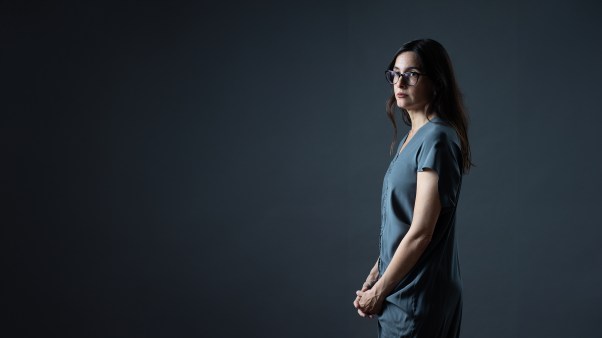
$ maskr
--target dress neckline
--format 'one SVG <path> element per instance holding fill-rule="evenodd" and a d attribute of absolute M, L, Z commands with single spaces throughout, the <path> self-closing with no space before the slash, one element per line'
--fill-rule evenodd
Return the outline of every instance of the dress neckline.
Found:
<path fill-rule="evenodd" d="M 414 139 L 420 132 L 425 127 L 432 122 L 436 120 L 440 120 L 441 119 L 437 116 L 436 116 L 429 120 L 423 125 L 415 132 L 413 137 L 409 140 L 407 144 L 404 145 L 409 135 L 409 131 L 406 133 L 400 145 L 400 147 L 398 151 L 397 152 L 396 157 L 400 155 Z"/>

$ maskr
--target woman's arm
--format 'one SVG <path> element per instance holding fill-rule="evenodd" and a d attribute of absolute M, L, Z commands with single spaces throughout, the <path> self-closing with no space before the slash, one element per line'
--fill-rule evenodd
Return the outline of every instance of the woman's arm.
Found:
<path fill-rule="evenodd" d="M 358 292 L 363 292 L 368 290 L 375 284 L 378 279 L 378 275 L 379 273 L 378 268 L 379 258 L 369 273 L 367 277 L 365 282 L 363 284 L 361 290 L 357 290 L 356 293 L 356 297 L 354 301 L 353 302 L 354 307 L 358 310 L 358 314 L 363 317 L 367 316 L 366 315 L 363 311 L 360 310 L 359 306 L 359 302 L 360 296 L 359 298 Z"/>
<path fill-rule="evenodd" d="M 417 173 L 417 181 L 416 196 L 412 224 L 396 250 L 388 267 L 378 281 L 368 290 L 359 293 L 359 309 L 368 314 L 377 314 L 380 310 L 385 298 L 411 269 L 416 263 L 430 242 L 441 208 L 438 189 L 438 174 L 432 170 L 426 170 Z"/>
<path fill-rule="evenodd" d="M 379 259 L 378 258 L 375 264 L 369 273 L 363 285 L 362 291 L 369 289 L 375 284 L 378 279 L 378 273 L 379 275 L 378 266 Z"/>

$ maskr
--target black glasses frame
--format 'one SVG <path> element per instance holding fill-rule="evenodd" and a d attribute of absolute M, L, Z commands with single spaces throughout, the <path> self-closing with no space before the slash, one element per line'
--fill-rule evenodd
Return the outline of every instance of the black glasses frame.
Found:
<path fill-rule="evenodd" d="M 402 73 L 391 70 L 386 70 L 385 72 L 385 76 L 387 80 L 390 84 L 395 84 L 400 80 L 398 79 L 402 79 L 403 83 L 408 86 L 415 86 L 417 83 L 421 75 L 427 75 L 425 74 L 413 71 L 406 72 Z M 416 76 L 416 81 L 412 84 L 411 85 L 410 80 L 412 76 Z M 391 78 L 391 79 L 395 79 L 395 77 L 397 77 L 397 81 L 393 81 L 389 79 Z"/>

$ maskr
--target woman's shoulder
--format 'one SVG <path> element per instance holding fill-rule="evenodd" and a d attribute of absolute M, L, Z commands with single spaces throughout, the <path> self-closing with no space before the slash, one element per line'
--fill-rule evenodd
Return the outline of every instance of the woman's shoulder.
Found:
<path fill-rule="evenodd" d="M 459 141 L 455 130 L 449 123 L 442 119 L 438 117 L 431 120 L 428 124 L 428 128 L 426 129 L 424 134 L 425 140 L 436 141 L 452 142 L 456 143 Z"/>

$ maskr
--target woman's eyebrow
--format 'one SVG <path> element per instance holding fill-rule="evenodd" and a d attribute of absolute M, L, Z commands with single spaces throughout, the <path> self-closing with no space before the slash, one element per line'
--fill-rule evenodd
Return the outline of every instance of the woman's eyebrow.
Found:
<path fill-rule="evenodd" d="M 405 72 L 412 70 L 419 70 L 419 71 L 421 70 L 420 67 L 412 66 L 408 67 L 407 66 L 404 70 L 404 72 Z M 392 69 L 396 70 L 400 70 L 400 68 L 396 66 Z"/>

